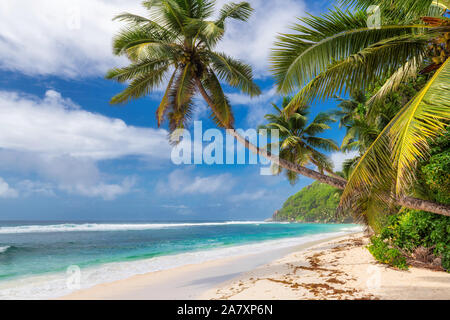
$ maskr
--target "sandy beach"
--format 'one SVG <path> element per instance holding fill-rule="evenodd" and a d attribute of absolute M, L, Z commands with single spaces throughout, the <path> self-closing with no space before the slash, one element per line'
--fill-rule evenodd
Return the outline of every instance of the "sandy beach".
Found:
<path fill-rule="evenodd" d="M 411 268 L 407 271 L 400 271 L 377 263 L 364 246 L 369 242 L 362 232 L 352 235 L 308 243 L 301 246 L 268 253 L 228 258 L 195 265 L 189 265 L 177 268 L 135 276 L 128 279 L 100 285 L 84 290 L 78 291 L 62 298 L 79 300 L 90 299 L 188 299 L 255 300 L 348 299 L 435 299 L 446 300 L 450 299 L 450 274 L 426 269 Z"/>
<path fill-rule="evenodd" d="M 337 240 L 329 241 L 300 252 L 296 252 L 246 274 L 202 295 L 200 299 L 289 299 L 293 300 L 308 299 L 386 299 L 390 300 L 403 299 L 438 299 L 445 300 L 450 299 L 450 274 L 425 269 L 411 268 L 407 271 L 396 270 L 377 263 L 368 251 L 364 247 L 368 242 L 368 238 L 361 233 L 341 238 Z"/>

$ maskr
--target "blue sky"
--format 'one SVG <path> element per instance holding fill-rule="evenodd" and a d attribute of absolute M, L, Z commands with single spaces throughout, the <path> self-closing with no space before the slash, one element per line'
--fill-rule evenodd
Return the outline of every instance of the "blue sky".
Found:
<path fill-rule="evenodd" d="M 310 183 L 310 179 L 302 178 L 296 186 L 292 186 L 282 177 L 261 176 L 259 165 L 175 166 L 170 160 L 171 147 L 167 144 L 165 127 L 157 129 L 154 113 L 161 97 L 161 92 L 120 107 L 108 105 L 108 100 L 124 86 L 103 79 L 106 69 L 127 63 L 122 59 L 112 56 L 110 45 L 112 36 L 121 27 L 120 23 L 110 22 L 113 16 L 124 11 L 143 14 L 139 1 L 73 0 L 51 1 L 5 0 L 0 3 L 0 220 L 187 220 L 262 219 L 269 217 L 288 197 Z M 252 100 L 226 87 L 235 111 L 236 127 L 245 129 L 253 128 L 262 123 L 262 116 L 271 110 L 270 102 L 280 103 L 267 69 L 267 57 L 276 33 L 283 30 L 306 12 L 319 13 L 329 5 L 328 1 L 256 0 L 250 1 L 256 10 L 249 24 L 231 23 L 228 27 L 228 34 L 220 49 L 251 64 L 263 93 L 261 97 Z M 212 128 L 204 103 L 199 99 L 195 118 L 203 121 L 204 128 Z M 312 114 L 336 107 L 333 101 L 313 105 Z M 336 126 L 324 135 L 340 142 L 344 134 Z M 334 153 L 333 158 L 337 166 L 343 161 L 344 155 Z"/>

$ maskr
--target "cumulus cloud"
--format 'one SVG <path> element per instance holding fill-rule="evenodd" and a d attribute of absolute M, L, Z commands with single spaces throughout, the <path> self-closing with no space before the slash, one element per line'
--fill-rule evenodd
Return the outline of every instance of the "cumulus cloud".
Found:
<path fill-rule="evenodd" d="M 131 190 L 134 183 L 129 179 L 119 183 L 106 183 L 104 175 L 99 171 L 97 163 L 103 160 L 118 159 L 127 156 L 135 156 L 155 160 L 169 160 L 171 149 L 167 142 L 167 131 L 129 126 L 123 121 L 85 111 L 74 102 L 61 96 L 58 92 L 49 90 L 43 98 L 12 92 L 0 91 L 0 169 L 28 174 L 38 174 L 44 181 L 55 184 L 59 190 L 81 195 L 99 197 L 110 200 Z M 37 188 L 28 183 L 21 186 L 29 193 L 50 193 L 49 188 Z"/>
<path fill-rule="evenodd" d="M 270 103 L 276 103 L 280 98 L 276 91 L 276 87 L 274 86 L 264 91 L 263 91 L 261 95 L 253 98 L 243 94 L 239 93 L 228 93 L 227 95 L 229 98 L 232 105 L 242 105 L 248 107 L 248 111 L 246 119 L 247 124 L 251 127 L 254 127 L 260 124 L 265 115 L 272 112 L 272 107 Z"/>
<path fill-rule="evenodd" d="M 356 151 L 351 151 L 347 153 L 340 152 L 336 152 L 331 154 L 331 162 L 332 160 L 334 166 L 334 170 L 338 172 L 342 170 L 343 168 L 343 164 L 346 160 L 354 158 L 358 155 L 358 152 Z"/>
<path fill-rule="evenodd" d="M 119 196 L 129 193 L 135 184 L 135 179 L 129 178 L 125 178 L 121 184 L 108 184 L 102 183 L 94 185 L 76 184 L 78 185 L 63 185 L 59 188 L 66 191 L 69 193 L 95 198 L 96 197 L 100 197 L 106 200 L 113 200 Z"/>
<path fill-rule="evenodd" d="M 16 189 L 20 190 L 20 194 L 25 196 L 36 195 L 34 194 L 45 196 L 55 196 L 55 191 L 54 193 L 55 186 L 53 185 L 54 184 L 41 182 L 39 181 L 23 180 L 17 184 Z"/>
<path fill-rule="evenodd" d="M 103 75 L 107 69 L 126 62 L 121 58 L 114 57 L 111 52 L 111 40 L 115 33 L 121 28 L 122 24 L 111 20 L 116 15 L 125 11 L 145 15 L 145 12 L 141 5 L 142 0 L 39 0 L 22 0 L 20 1 L 0 1 L 0 68 L 32 75 L 54 75 L 66 77 L 94 76 Z M 304 13 L 304 2 L 297 0 L 249 0 L 255 10 L 248 24 L 234 21 L 229 23 L 226 36 L 218 49 L 236 57 L 240 58 L 253 65 L 258 76 L 267 76 L 268 57 L 277 33 L 286 31 L 288 25 Z M 221 0 L 216 2 L 219 8 L 230 0 Z"/>
<path fill-rule="evenodd" d="M 228 199 L 232 202 L 240 202 L 245 201 L 243 202 L 252 201 L 256 201 L 264 198 L 268 196 L 268 191 L 266 190 L 254 190 L 256 191 L 245 192 L 235 195 L 232 196 Z"/>
<path fill-rule="evenodd" d="M 127 10 L 133 11 L 140 10 L 140 0 L 123 1 L 115 0 L 39 0 L 23 0 L 19 1 L 0 1 L 0 66 L 4 69 L 15 70 L 32 75 L 55 75 L 69 77 L 102 75 L 109 68 L 121 62 L 118 58 L 113 57 L 111 47 L 111 39 L 120 27 L 118 23 L 113 22 L 112 18 L 116 15 Z"/>
<path fill-rule="evenodd" d="M 0 198 L 17 198 L 18 196 L 18 191 L 13 188 L 11 188 L 9 184 L 4 180 L 0 176 Z"/>
<path fill-rule="evenodd" d="M 67 155 L 72 157 L 87 158 L 97 160 L 112 159 L 128 155 L 138 155 L 162 158 L 168 158 L 170 154 L 170 149 L 166 142 L 167 131 L 129 126 L 123 121 L 119 119 L 114 119 L 82 110 L 70 100 L 62 98 L 59 93 L 49 90 L 43 99 L 32 96 L 28 96 L 13 92 L 0 91 L 0 148 L 11 150 L 44 153 L 48 155 L 57 156 Z"/>
<path fill-rule="evenodd" d="M 271 102 L 275 101 L 278 97 L 275 86 L 274 86 L 269 89 L 264 91 L 263 91 L 261 95 L 253 98 L 247 95 L 239 93 L 227 93 L 227 95 L 232 105 L 249 105 L 266 104 L 267 102 Z"/>
<path fill-rule="evenodd" d="M 167 179 L 158 183 L 157 188 L 161 194 L 169 192 L 184 195 L 190 195 L 194 194 L 201 195 L 224 193 L 231 190 L 235 183 L 234 179 L 231 174 L 227 174 L 204 176 L 195 176 L 191 174 L 191 170 L 185 170 L 177 169 L 170 173 Z"/>
<path fill-rule="evenodd" d="M 254 9 L 253 15 L 247 23 L 233 21 L 228 24 L 226 34 L 224 40 L 219 44 L 219 49 L 233 56 L 240 58 L 253 66 L 257 77 L 263 77 L 269 75 L 269 60 L 270 50 L 273 46 L 276 39 L 277 34 L 288 31 L 290 25 L 296 22 L 296 18 L 304 15 L 306 7 L 304 1 L 294 0 L 248 0 Z M 231 1 L 225 0 L 221 0 L 216 2 L 220 6 Z"/>

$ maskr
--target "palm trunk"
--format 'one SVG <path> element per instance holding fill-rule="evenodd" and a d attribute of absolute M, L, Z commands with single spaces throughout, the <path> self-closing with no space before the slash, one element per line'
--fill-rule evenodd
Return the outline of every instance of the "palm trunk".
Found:
<path fill-rule="evenodd" d="M 447 205 L 440 204 L 433 202 L 415 198 L 404 196 L 406 197 L 401 197 L 397 199 L 397 203 L 405 207 L 412 209 L 425 211 L 434 213 L 450 217 L 450 207 Z"/>
<path fill-rule="evenodd" d="M 265 149 L 262 149 L 256 146 L 251 143 L 246 139 L 240 135 L 233 128 L 227 129 L 227 133 L 234 137 L 239 142 L 252 152 L 261 156 L 286 169 L 297 173 L 310 178 L 332 186 L 340 189 L 344 189 L 346 184 L 345 180 L 332 177 L 302 166 L 285 160 L 273 155 Z"/>
<path fill-rule="evenodd" d="M 199 78 L 196 78 L 196 84 L 202 96 L 213 111 L 215 115 L 227 130 L 227 133 L 234 137 L 239 142 L 252 152 L 261 156 L 262 156 L 287 170 L 289 170 L 310 178 L 332 186 L 339 189 L 344 190 L 347 183 L 346 179 L 329 176 L 291 162 L 285 160 L 273 155 L 269 152 L 254 145 L 238 133 L 232 126 L 226 125 L 219 112 L 216 110 L 213 102 L 204 88 Z M 397 199 L 397 204 L 410 209 L 426 211 L 446 216 L 450 216 L 450 206 L 410 197 L 402 197 Z"/>

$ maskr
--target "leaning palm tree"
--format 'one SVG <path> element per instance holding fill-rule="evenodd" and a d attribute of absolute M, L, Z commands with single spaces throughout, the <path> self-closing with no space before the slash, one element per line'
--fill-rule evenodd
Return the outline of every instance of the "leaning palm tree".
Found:
<path fill-rule="evenodd" d="M 417 163 L 427 155 L 427 141 L 434 138 L 443 132 L 450 117 L 450 65 L 448 45 L 449 19 L 442 17 L 428 17 L 417 23 L 425 4 L 430 5 L 432 0 L 419 0 L 422 6 L 413 6 L 411 11 L 403 4 L 410 0 L 401 0 L 395 18 L 387 18 L 381 26 L 373 28 L 367 26 L 368 14 L 364 11 L 352 11 L 335 9 L 320 17 L 311 16 L 300 19 L 301 23 L 294 26 L 294 33 L 281 35 L 272 55 L 272 70 L 277 81 L 279 93 L 289 94 L 299 89 L 285 111 L 289 113 L 312 101 L 330 98 L 337 94 L 342 94 L 354 87 L 366 91 L 377 81 L 385 78 L 385 83 L 368 104 L 380 101 L 390 92 L 397 89 L 401 83 L 415 76 L 420 71 L 437 70 L 419 94 L 399 112 L 367 150 L 353 171 L 344 191 L 341 204 L 348 207 L 352 205 L 355 195 L 380 194 L 379 190 L 385 190 L 382 201 L 395 201 L 407 207 L 446 215 L 450 215 L 450 207 L 409 197 L 408 192 L 412 184 Z M 348 1 L 357 7 L 358 1 Z M 389 5 L 384 10 L 394 10 Z M 360 1 L 367 5 L 371 1 Z M 393 1 L 384 0 L 384 4 Z"/>
<path fill-rule="evenodd" d="M 281 110 L 277 105 L 273 104 L 276 114 L 267 114 L 265 117 L 269 124 L 259 126 L 259 130 L 267 130 L 264 132 L 269 132 L 272 130 L 278 130 L 279 134 L 279 141 L 275 142 L 279 148 L 279 154 L 280 158 L 299 165 L 304 166 L 311 164 L 315 166 L 321 173 L 325 172 L 341 180 L 341 177 L 333 173 L 333 165 L 330 159 L 323 153 L 319 149 L 326 151 L 337 151 L 340 149 L 333 140 L 317 136 L 330 128 L 329 124 L 336 121 L 329 113 L 320 113 L 308 124 L 308 107 L 304 107 L 289 116 Z M 289 181 L 293 185 L 298 181 L 298 173 L 288 170 L 284 170 L 279 166 L 273 166 L 274 173 L 278 175 L 284 171 Z M 286 97 L 283 102 L 283 107 L 289 103 L 290 99 Z"/>
<path fill-rule="evenodd" d="M 143 2 L 144 6 L 148 11 L 148 17 L 126 13 L 119 15 L 115 19 L 127 22 L 128 26 L 115 37 L 113 47 L 115 55 L 125 55 L 131 61 L 128 67 L 112 69 L 106 77 L 121 82 L 129 82 L 128 87 L 112 99 L 111 103 L 123 103 L 148 95 L 161 85 L 167 82 L 167 88 L 156 114 L 159 125 L 167 118 L 171 132 L 187 126 L 195 106 L 192 101 L 195 94 L 199 92 L 211 109 L 211 115 L 219 127 L 227 129 L 227 133 L 233 136 L 249 150 L 266 158 L 286 169 L 341 189 L 346 187 L 345 181 L 321 173 L 294 163 L 289 162 L 253 145 L 234 130 L 232 110 L 220 84 L 220 79 L 250 95 L 257 95 L 261 90 L 253 83 L 251 68 L 240 61 L 213 50 L 223 37 L 227 19 L 234 19 L 246 21 L 250 15 L 252 10 L 248 2 L 232 3 L 224 6 L 220 11 L 217 19 L 212 20 L 215 2 L 211 0 L 154 0 Z M 417 209 L 423 207 L 426 203 L 410 201 L 405 204 Z M 450 212 L 450 209 L 430 206 L 432 212 Z"/>
<path fill-rule="evenodd" d="M 253 81 L 252 70 L 250 66 L 214 49 L 223 37 L 226 29 L 226 22 L 230 19 L 245 21 L 250 17 L 253 8 L 246 2 L 226 4 L 220 11 L 217 18 L 213 19 L 215 0 L 154 0 L 142 2 L 148 13 L 146 17 L 128 13 L 119 14 L 115 19 L 129 23 L 113 40 L 113 54 L 127 57 L 131 61 L 129 66 L 110 70 L 106 77 L 122 83 L 129 83 L 125 90 L 112 98 L 111 103 L 115 104 L 124 103 L 150 94 L 163 85 L 167 85 L 161 102 L 156 111 L 158 126 L 168 119 L 170 132 L 187 127 L 195 107 L 193 99 L 198 92 L 210 107 L 212 117 L 218 126 L 224 129 L 252 152 L 256 153 L 289 170 L 340 188 L 346 185 L 343 181 L 280 158 L 252 144 L 235 130 L 233 125 L 234 119 L 230 104 L 222 89 L 220 80 L 251 96 L 260 95 L 260 90 Z"/>

